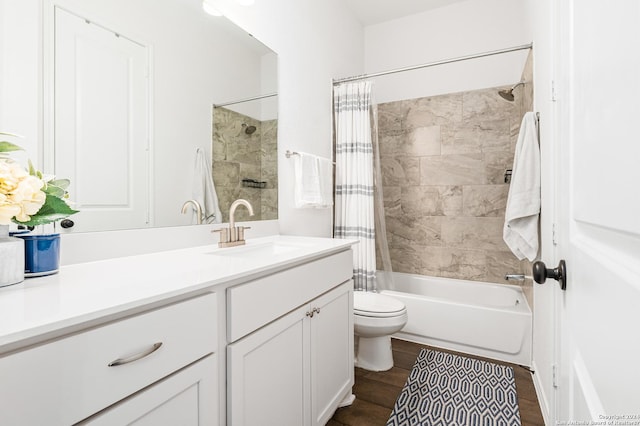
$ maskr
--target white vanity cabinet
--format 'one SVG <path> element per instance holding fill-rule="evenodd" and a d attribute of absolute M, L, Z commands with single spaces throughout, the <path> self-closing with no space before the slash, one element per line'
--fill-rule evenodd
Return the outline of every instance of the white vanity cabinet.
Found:
<path fill-rule="evenodd" d="M 232 318 L 228 325 L 228 334 L 232 343 L 227 346 L 227 424 L 235 426 L 266 425 L 293 426 L 325 425 L 344 397 L 349 395 L 353 381 L 353 287 L 351 279 L 352 251 L 346 251 L 240 286 L 227 290 L 228 312 Z M 262 298 L 262 292 L 268 288 L 272 292 L 269 299 Z M 234 325 L 234 317 L 240 322 Z"/>
<path fill-rule="evenodd" d="M 213 425 L 218 423 L 217 338 L 217 294 L 210 293 L 84 330 L 0 357 L 0 425 L 69 425 L 83 420 L 90 424 L 122 424 L 137 420 L 142 424 L 166 424 L 152 421 L 157 415 L 164 419 L 196 419 L 191 423 L 181 421 L 175 424 Z M 146 414 L 150 423 L 143 421 Z"/>
<path fill-rule="evenodd" d="M 206 246 L 64 266 L 57 275 L 34 278 L 16 286 L 0 289 L 0 425 L 168 425 L 299 426 L 324 425 L 353 387 L 353 335 L 352 242 L 322 238 L 272 236 L 247 242 L 246 246 L 221 249 Z"/>

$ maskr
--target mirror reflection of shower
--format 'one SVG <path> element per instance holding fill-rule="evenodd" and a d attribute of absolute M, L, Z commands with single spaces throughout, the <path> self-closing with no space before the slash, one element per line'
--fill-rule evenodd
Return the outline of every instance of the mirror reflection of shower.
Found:
<path fill-rule="evenodd" d="M 253 206 L 256 214 L 251 218 L 242 210 L 237 211 L 236 220 L 277 220 L 277 94 L 274 93 L 213 105 L 213 142 L 212 169 L 223 217 L 223 222 L 228 221 L 228 206 L 235 199 L 247 199 Z"/>
<path fill-rule="evenodd" d="M 252 125 L 248 125 L 245 123 L 243 123 L 242 126 L 244 129 L 244 133 L 248 135 L 252 135 L 257 129 L 257 127 Z"/>
<path fill-rule="evenodd" d="M 513 93 L 514 89 L 521 85 L 524 85 L 525 83 L 524 81 L 520 81 L 514 85 L 509 89 L 500 90 L 498 93 L 502 98 L 510 102 L 513 102 L 515 98 Z"/>

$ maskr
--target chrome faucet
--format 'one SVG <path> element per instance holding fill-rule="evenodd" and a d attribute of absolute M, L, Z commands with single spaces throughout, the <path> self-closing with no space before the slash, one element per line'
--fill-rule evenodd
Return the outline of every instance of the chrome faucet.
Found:
<path fill-rule="evenodd" d="M 254 215 L 253 207 L 246 199 L 236 199 L 231 205 L 229 214 L 230 218 L 229 227 L 214 230 L 211 232 L 220 232 L 220 240 L 218 244 L 219 247 L 231 247 L 245 244 L 244 234 L 244 230 L 249 229 L 251 227 L 235 226 L 235 212 L 238 206 L 243 205 L 247 208 L 250 216 Z"/>
<path fill-rule="evenodd" d="M 182 214 L 185 214 L 187 211 L 187 207 L 191 204 L 196 213 L 196 218 L 197 224 L 202 224 L 202 209 L 200 204 L 195 200 L 191 199 L 192 200 L 187 200 L 183 205 L 181 211 Z"/>

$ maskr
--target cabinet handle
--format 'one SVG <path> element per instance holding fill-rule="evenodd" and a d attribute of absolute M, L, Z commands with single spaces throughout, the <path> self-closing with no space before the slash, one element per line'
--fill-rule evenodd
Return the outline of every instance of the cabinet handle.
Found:
<path fill-rule="evenodd" d="M 155 352 L 162 346 L 163 342 L 158 342 L 153 344 L 150 348 L 144 351 L 126 358 L 119 358 L 109 363 L 108 366 L 111 367 L 119 366 L 133 362 L 143 358 Z"/>
<path fill-rule="evenodd" d="M 320 309 L 316 307 L 313 309 L 314 312 L 319 314 L 320 313 Z"/>
<path fill-rule="evenodd" d="M 312 318 L 314 314 L 315 310 L 316 309 L 312 310 L 311 312 L 308 312 L 310 311 L 306 312 L 306 316 Z"/>

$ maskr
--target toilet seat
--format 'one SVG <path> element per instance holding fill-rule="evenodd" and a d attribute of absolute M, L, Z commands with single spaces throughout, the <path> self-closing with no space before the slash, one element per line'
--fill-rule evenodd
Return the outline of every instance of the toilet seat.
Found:
<path fill-rule="evenodd" d="M 360 316 L 381 318 L 396 317 L 406 313 L 406 308 L 404 304 L 398 300 L 381 294 L 370 292 L 358 291 L 354 293 L 354 314 Z"/>

